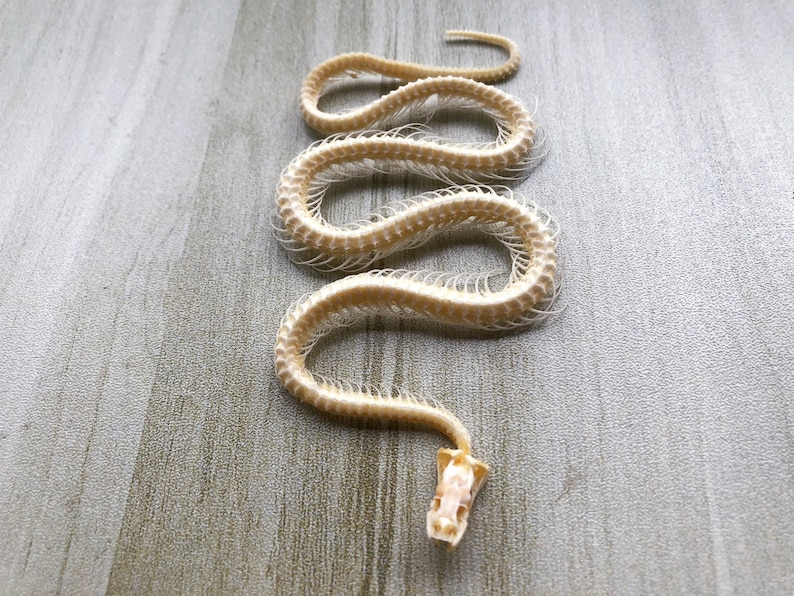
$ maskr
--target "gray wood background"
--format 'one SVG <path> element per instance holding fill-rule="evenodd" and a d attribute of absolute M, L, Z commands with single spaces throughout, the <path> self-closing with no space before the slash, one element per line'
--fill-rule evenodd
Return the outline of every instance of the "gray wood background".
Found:
<path fill-rule="evenodd" d="M 232 0 L 47 1 L 6 0 L 0 8 L 0 594 L 190 593 L 625 594 L 792 594 L 794 579 L 794 6 L 789 0 L 642 2 L 402 0 L 236 2 Z M 480 335 L 432 326 L 373 320 L 336 335 L 317 348 L 316 368 L 357 379 L 402 385 L 435 397 L 459 414 L 473 435 L 476 454 L 493 467 L 460 550 L 449 555 L 426 540 L 423 521 L 435 483 L 435 450 L 447 442 L 434 432 L 332 419 L 298 403 L 281 389 L 273 373 L 271 345 L 287 305 L 330 279 L 292 264 L 269 234 L 279 171 L 316 137 L 300 121 L 296 99 L 302 78 L 317 62 L 344 51 L 360 51 L 437 64 L 482 65 L 502 60 L 500 51 L 476 44 L 443 44 L 442 32 L 451 26 L 498 32 L 518 40 L 525 58 L 519 75 L 500 86 L 530 103 L 537 97 L 549 155 L 519 189 L 553 212 L 561 225 L 565 310 L 540 327 L 505 335 Z M 445 238 L 387 265 L 489 268 L 504 256 L 475 238 Z M 342 219 L 410 191 L 417 183 L 400 177 L 336 188 L 330 209 Z M 461 136 L 485 134 L 476 118 L 448 115 L 438 126 Z M 381 84 L 337 93 L 332 104 L 359 104 L 381 91 Z"/>

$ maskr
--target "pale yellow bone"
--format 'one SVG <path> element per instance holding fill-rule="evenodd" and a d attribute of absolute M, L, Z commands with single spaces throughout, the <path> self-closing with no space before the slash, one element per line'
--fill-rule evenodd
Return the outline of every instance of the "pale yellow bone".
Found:
<path fill-rule="evenodd" d="M 357 267 L 452 227 L 479 224 L 510 230 L 506 237 L 497 236 L 511 252 L 513 267 L 508 284 L 500 290 L 460 288 L 443 277 L 407 272 L 372 272 L 350 276 L 331 283 L 297 304 L 282 320 L 275 347 L 275 364 L 279 379 L 293 395 L 321 410 L 342 415 L 394 420 L 431 426 L 449 437 L 457 449 L 440 449 L 438 456 L 439 485 L 427 521 L 428 536 L 456 548 L 464 532 L 473 500 L 484 481 L 489 467 L 470 456 L 470 437 L 461 422 L 445 408 L 400 392 L 395 395 L 317 376 L 306 369 L 306 357 L 318 337 L 356 317 L 378 314 L 421 317 L 450 324 L 484 328 L 497 328 L 527 323 L 540 306 L 553 300 L 556 289 L 556 242 L 547 217 L 534 208 L 515 200 L 510 191 L 499 192 L 482 185 L 461 186 L 416 198 L 387 213 L 352 226 L 332 226 L 319 213 L 326 179 L 353 163 L 361 168 L 403 166 L 446 178 L 462 172 L 468 179 L 523 165 L 533 146 L 535 127 L 527 111 L 518 99 L 473 79 L 490 82 L 513 74 L 520 58 L 514 43 L 506 38 L 472 32 L 449 32 L 454 36 L 480 40 L 506 48 L 511 55 L 503 65 L 488 69 L 443 69 L 392 61 L 365 54 L 342 55 L 317 66 L 306 79 L 301 96 L 301 108 L 308 124 L 323 132 L 352 132 L 382 122 L 389 114 L 432 97 L 457 97 L 480 106 L 499 122 L 502 132 L 497 141 L 476 147 L 406 137 L 396 132 L 352 135 L 318 143 L 295 158 L 282 174 L 276 194 L 283 241 L 291 252 L 310 255 L 302 259 L 309 264 L 343 269 Z M 324 114 L 316 106 L 329 77 L 353 72 L 373 72 L 413 82 L 368 105 L 343 114 Z"/>
<path fill-rule="evenodd" d="M 454 450 L 442 448 L 438 453 L 438 483 L 435 497 L 431 504 L 431 508 L 427 515 L 427 531 L 430 538 L 448 544 L 448 550 L 454 550 L 458 545 L 466 529 L 469 512 L 477 493 L 485 482 L 488 472 L 488 466 L 462 450 Z"/>
<path fill-rule="evenodd" d="M 520 60 L 520 53 L 516 44 L 511 40 L 502 36 L 470 31 L 447 31 L 446 35 L 451 38 L 470 39 L 502 47 L 510 53 L 507 61 L 498 66 L 486 68 L 463 68 L 435 67 L 387 59 L 366 53 L 352 53 L 339 55 L 320 64 L 308 74 L 301 89 L 300 104 L 304 119 L 312 128 L 325 133 L 347 132 L 366 128 L 381 117 L 398 109 L 404 103 L 405 93 L 399 89 L 368 105 L 344 114 L 329 114 L 318 110 L 318 101 L 328 81 L 341 74 L 348 73 L 373 73 L 407 82 L 430 78 L 452 76 L 483 82 L 494 82 L 507 78 L 517 71 Z"/>

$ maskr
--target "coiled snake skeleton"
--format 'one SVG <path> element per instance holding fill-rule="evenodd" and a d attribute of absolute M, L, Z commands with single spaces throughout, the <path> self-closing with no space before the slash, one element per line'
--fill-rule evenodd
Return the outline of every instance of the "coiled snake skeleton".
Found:
<path fill-rule="evenodd" d="M 299 100 L 304 120 L 317 131 L 335 135 L 318 142 L 297 156 L 282 173 L 276 194 L 280 221 L 275 232 L 293 259 L 326 270 L 360 270 L 392 252 L 419 245 L 440 232 L 471 226 L 497 238 L 509 250 L 513 266 L 505 287 L 493 291 L 486 276 L 460 276 L 422 271 L 383 270 L 360 273 L 336 280 L 298 303 L 282 320 L 275 347 L 275 367 L 282 384 L 297 397 L 323 411 L 348 416 L 387 419 L 427 425 L 446 435 L 457 448 L 438 450 L 438 487 L 427 517 L 428 536 L 455 549 L 466 529 L 469 510 L 488 473 L 488 465 L 472 457 L 469 435 L 462 423 L 444 407 L 399 391 L 389 393 L 315 375 L 306 369 L 306 357 L 320 336 L 364 316 L 420 317 L 448 324 L 489 329 L 510 328 L 530 322 L 546 310 L 556 294 L 556 239 L 549 216 L 533 205 L 520 201 L 506 188 L 495 189 L 475 182 L 513 176 L 529 162 L 536 129 L 530 115 L 519 100 L 486 84 L 509 77 L 517 71 L 520 55 L 514 42 L 498 35 L 452 30 L 446 35 L 498 45 L 510 52 L 507 61 L 498 67 L 471 69 L 429 67 L 358 53 L 340 55 L 320 64 L 306 77 Z M 386 207 L 364 220 L 337 227 L 326 221 L 319 210 L 326 190 L 332 182 L 377 172 L 406 170 L 458 184 Z M 451 107 L 479 108 L 495 120 L 499 131 L 497 141 L 461 144 L 435 139 L 418 128 L 392 127 L 408 114 Z M 318 110 L 318 100 L 331 79 L 375 73 L 407 83 L 368 105 L 340 113 L 326 113 Z"/>

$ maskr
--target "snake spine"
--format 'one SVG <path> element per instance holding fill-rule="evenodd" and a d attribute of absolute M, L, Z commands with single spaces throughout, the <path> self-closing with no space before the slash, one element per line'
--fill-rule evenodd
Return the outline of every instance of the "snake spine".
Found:
<path fill-rule="evenodd" d="M 300 153 L 282 172 L 277 192 L 279 222 L 276 233 L 293 260 L 325 270 L 361 271 L 388 254 L 417 246 L 443 231 L 474 227 L 495 238 L 509 250 L 513 267 L 503 288 L 492 289 L 488 275 L 456 275 L 427 271 L 381 270 L 360 272 L 331 283 L 297 303 L 283 318 L 275 346 L 276 373 L 285 387 L 298 398 L 323 411 L 346 416 L 394 420 L 429 426 L 448 436 L 456 448 L 438 450 L 438 486 L 427 517 L 428 536 L 455 549 L 464 534 L 472 502 L 488 473 L 488 465 L 472 457 L 469 434 L 461 422 L 443 406 L 397 391 L 358 386 L 343 380 L 326 378 L 307 369 L 306 358 L 318 339 L 332 330 L 366 316 L 419 317 L 448 324 L 486 329 L 504 329 L 526 324 L 547 313 L 557 291 L 556 228 L 547 213 L 504 188 L 487 187 L 483 182 L 516 177 L 528 165 L 535 137 L 535 124 L 520 100 L 487 84 L 515 74 L 521 57 L 515 43 L 501 36 L 465 31 L 449 31 L 449 37 L 475 40 L 500 46 L 510 55 L 499 67 L 470 69 L 430 67 L 358 53 L 340 55 L 315 67 L 304 81 L 299 102 L 305 121 L 317 131 L 331 135 Z M 365 219 L 339 226 L 327 222 L 320 209 L 328 185 L 357 175 L 406 171 L 443 180 L 451 186 L 388 205 Z M 484 143 L 456 143 L 432 137 L 424 128 L 404 125 L 406 118 L 450 108 L 480 109 L 489 115 L 499 128 L 496 140 Z M 405 84 L 370 104 L 341 113 L 325 113 L 318 108 L 318 101 L 331 81 L 368 73 L 400 80 Z"/>

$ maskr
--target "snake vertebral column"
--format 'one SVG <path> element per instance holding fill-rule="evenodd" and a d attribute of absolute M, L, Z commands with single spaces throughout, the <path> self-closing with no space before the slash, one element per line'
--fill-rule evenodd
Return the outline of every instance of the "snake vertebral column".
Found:
<path fill-rule="evenodd" d="M 498 67 L 471 69 L 429 67 L 358 53 L 340 55 L 319 65 L 306 77 L 301 94 L 301 110 L 307 123 L 320 132 L 333 134 L 302 152 L 283 170 L 276 194 L 280 223 L 275 231 L 293 260 L 325 270 L 360 271 L 390 253 L 419 245 L 440 232 L 471 226 L 498 239 L 509 251 L 513 267 L 504 288 L 492 289 L 487 275 L 454 275 L 427 271 L 377 270 L 351 275 L 329 284 L 301 301 L 285 315 L 277 335 L 275 361 L 278 377 L 291 394 L 321 410 L 341 415 L 401 421 L 429 426 L 448 436 L 456 448 L 438 450 L 438 486 L 427 517 L 428 536 L 455 549 L 463 536 L 472 502 L 488 473 L 488 465 L 472 457 L 469 434 L 461 422 L 443 406 L 397 391 L 360 387 L 344 380 L 324 378 L 307 370 L 306 357 L 319 338 L 332 330 L 365 316 L 418 317 L 453 325 L 487 329 L 504 329 L 526 324 L 546 314 L 556 295 L 556 231 L 548 214 L 502 187 L 492 188 L 477 181 L 516 178 L 529 162 L 536 132 L 531 116 L 519 100 L 484 83 L 502 80 L 517 71 L 520 55 L 514 42 L 503 37 L 476 32 L 450 31 L 446 35 L 494 44 L 509 51 L 509 59 Z M 457 184 L 390 205 L 363 220 L 340 226 L 331 225 L 320 213 L 327 186 L 352 176 L 405 170 Z M 492 142 L 460 144 L 431 137 L 421 127 L 399 126 L 409 116 L 452 107 L 484 110 L 498 126 L 498 138 Z M 374 73 L 407 83 L 368 105 L 338 114 L 319 111 L 318 100 L 332 79 Z"/>

